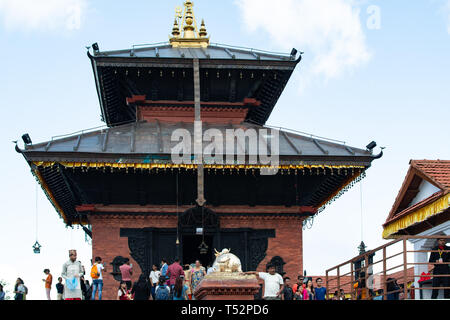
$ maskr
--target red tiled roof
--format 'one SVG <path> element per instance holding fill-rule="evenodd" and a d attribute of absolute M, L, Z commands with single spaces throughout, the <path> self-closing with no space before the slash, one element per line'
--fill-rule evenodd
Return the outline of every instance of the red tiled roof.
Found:
<path fill-rule="evenodd" d="M 344 276 L 340 278 L 340 283 L 345 284 L 341 288 L 346 293 L 351 293 L 352 289 L 351 280 L 351 276 Z M 402 284 L 404 281 L 403 270 L 393 273 L 387 274 L 387 278 L 392 278 L 397 279 L 397 284 Z M 337 290 L 337 283 L 336 276 L 329 276 L 329 283 L 328 285 L 329 293 L 332 294 Z M 407 282 L 414 281 L 414 267 L 407 268 Z M 326 286 L 325 279 L 327 278 L 324 276 L 311 276 L 315 285 L 315 279 L 319 278 L 319 277 L 323 279 L 323 285 Z M 378 286 L 374 287 L 375 290 L 383 288 L 383 282 L 377 282 Z M 379 274 L 375 276 L 381 277 L 380 280 L 382 280 L 382 275 Z M 429 267 L 430 271 L 433 267 Z"/>
<path fill-rule="evenodd" d="M 446 191 L 450 191 L 450 160 L 411 160 L 410 164 L 417 169 L 426 175 L 442 188 Z"/>
<path fill-rule="evenodd" d="M 412 212 L 415 210 L 419 209 L 437 199 L 441 196 L 450 192 L 450 160 L 410 160 L 410 167 L 401 187 L 390 212 L 383 226 L 384 227 L 391 222 Z M 441 191 L 436 193 L 412 206 L 405 209 L 399 212 L 397 212 L 399 206 L 412 180 L 412 179 L 416 174 L 432 183 L 441 189 Z"/>
<path fill-rule="evenodd" d="M 387 274 L 387 278 L 392 278 L 396 279 L 398 284 L 402 284 L 404 283 L 404 279 L 403 270 L 397 272 L 395 272 L 391 274 Z M 407 269 L 407 283 L 412 282 L 413 282 L 420 279 L 420 277 L 415 277 L 415 272 L 414 267 L 411 267 Z M 431 271 L 433 268 L 432 264 L 431 266 L 430 264 L 428 267 L 428 272 L 431 273 Z M 382 287 L 380 288 L 374 288 L 377 289 L 382 289 Z"/>
<path fill-rule="evenodd" d="M 404 279 L 403 270 L 387 275 L 388 278 L 393 278 L 397 279 L 397 283 L 400 284 L 404 283 Z M 407 283 L 411 281 L 414 281 L 414 267 L 411 267 L 407 269 Z"/>

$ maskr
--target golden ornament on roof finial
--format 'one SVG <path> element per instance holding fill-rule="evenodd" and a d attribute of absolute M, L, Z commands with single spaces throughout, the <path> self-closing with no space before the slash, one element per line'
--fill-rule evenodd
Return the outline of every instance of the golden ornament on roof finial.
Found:
<path fill-rule="evenodd" d="M 203 18 L 202 21 L 201 26 L 199 32 L 199 36 L 202 38 L 206 37 L 207 33 L 205 25 Z"/>
<path fill-rule="evenodd" d="M 174 47 L 201 47 L 206 48 L 209 44 L 209 37 L 207 38 L 207 34 L 205 24 L 203 19 L 199 30 L 197 29 L 197 25 L 193 9 L 194 3 L 188 0 L 184 2 L 184 11 L 180 6 L 176 7 L 175 12 L 175 20 L 174 25 L 172 31 L 172 36 L 168 38 L 173 48 Z"/>
<path fill-rule="evenodd" d="M 175 17 L 174 24 L 172 31 L 172 35 L 174 38 L 178 38 L 180 36 L 180 32 L 177 20 Z"/>

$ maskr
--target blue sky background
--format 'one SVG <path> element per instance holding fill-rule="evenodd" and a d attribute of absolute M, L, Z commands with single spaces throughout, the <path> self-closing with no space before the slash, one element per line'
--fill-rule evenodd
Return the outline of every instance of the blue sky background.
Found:
<path fill-rule="evenodd" d="M 287 53 L 294 47 L 305 53 L 267 123 L 344 141 L 355 147 L 363 147 L 373 140 L 386 148 L 384 157 L 374 162 L 362 184 L 363 238 L 369 248 L 383 244 L 381 224 L 385 221 L 406 173 L 410 159 L 450 159 L 449 137 L 450 93 L 450 2 L 446 0 L 395 1 L 285 0 L 278 2 L 246 0 L 238 1 L 215 1 L 197 0 L 194 9 L 198 20 L 204 17 L 212 42 L 249 47 Z M 182 1 L 140 1 L 44 0 L 37 11 L 32 0 L 0 0 L 0 107 L 3 120 L 0 129 L 1 168 L 0 173 L 0 200 L 3 207 L 0 219 L 0 278 L 12 283 L 20 275 L 30 290 L 29 299 L 44 299 L 45 293 L 42 282 L 44 268 L 50 268 L 55 278 L 59 275 L 69 248 L 78 248 L 80 260 L 89 268 L 90 246 L 84 242 L 84 231 L 67 229 L 40 189 L 38 193 L 39 241 L 43 246 L 40 256 L 33 254 L 31 247 L 35 240 L 35 181 L 24 158 L 15 152 L 13 142 L 27 131 L 34 142 L 47 141 L 53 136 L 102 125 L 92 71 L 85 47 L 97 41 L 101 50 L 124 49 L 136 44 L 166 41 L 171 30 L 175 8 Z M 354 256 L 361 238 L 360 187 L 358 184 L 316 218 L 312 229 L 304 231 L 304 268 L 310 274 L 324 274 L 326 269 Z M 322 57 L 337 51 L 344 44 L 347 49 L 332 61 L 339 72 L 314 71 Z M 380 13 L 380 29 L 367 29 L 367 7 L 376 5 Z M 303 19 L 301 14 L 292 19 L 283 19 L 284 15 L 307 9 L 314 13 Z M 76 13 L 75 22 L 68 26 L 67 6 Z M 361 49 L 361 54 L 348 63 L 346 57 Z M 347 36 L 351 30 L 360 30 L 355 36 Z M 16 8 L 29 8 L 29 15 Z M 344 13 L 350 13 L 354 19 L 347 19 Z"/>

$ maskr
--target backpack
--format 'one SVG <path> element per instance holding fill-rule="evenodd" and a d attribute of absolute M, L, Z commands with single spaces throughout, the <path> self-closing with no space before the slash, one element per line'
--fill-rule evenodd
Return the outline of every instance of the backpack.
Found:
<path fill-rule="evenodd" d="M 98 272 L 97 264 L 94 264 L 91 269 L 91 273 L 90 274 L 92 279 L 98 279 L 100 275 Z"/>
<path fill-rule="evenodd" d="M 155 299 L 158 300 L 169 300 L 169 289 L 164 285 L 165 286 L 160 286 L 156 293 Z"/>

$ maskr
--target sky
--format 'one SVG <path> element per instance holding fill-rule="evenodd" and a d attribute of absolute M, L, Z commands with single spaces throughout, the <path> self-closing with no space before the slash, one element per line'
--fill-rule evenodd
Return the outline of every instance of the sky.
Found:
<path fill-rule="evenodd" d="M 197 0 L 194 7 L 197 20 L 204 18 L 212 42 L 289 53 L 293 47 L 305 53 L 266 124 L 293 129 L 343 141 L 352 146 L 363 148 L 374 139 L 385 150 L 382 158 L 374 161 L 362 183 L 355 186 L 317 216 L 311 229 L 303 230 L 304 268 L 308 274 L 323 275 L 327 269 L 356 255 L 359 243 L 363 239 L 369 249 L 386 243 L 381 237 L 382 225 L 390 210 L 408 169 L 410 159 L 450 159 L 448 119 L 450 115 L 450 0 L 366 0 L 277 0 L 243 0 L 215 1 Z M 3 120 L 0 129 L 0 149 L 2 168 L 0 172 L 0 200 L 3 208 L 0 214 L 0 278 L 12 285 L 17 277 L 21 277 L 29 289 L 28 299 L 45 299 L 43 268 L 49 268 L 55 278 L 60 275 L 62 265 L 68 258 L 68 249 L 77 248 L 79 258 L 88 269 L 91 257 L 91 247 L 85 240 L 83 230 L 66 227 L 40 189 L 36 193 L 36 183 L 24 158 L 14 151 L 13 140 L 20 140 L 22 133 L 29 133 L 34 143 L 48 141 L 54 136 L 103 125 L 90 62 L 86 54 L 86 47 L 97 41 L 101 50 L 127 49 L 133 45 L 167 41 L 172 27 L 175 7 L 182 4 L 181 0 L 160 1 L 52 0 L 0 0 L 0 106 Z M 32 246 L 37 239 L 42 246 L 40 254 L 33 254 Z"/>

